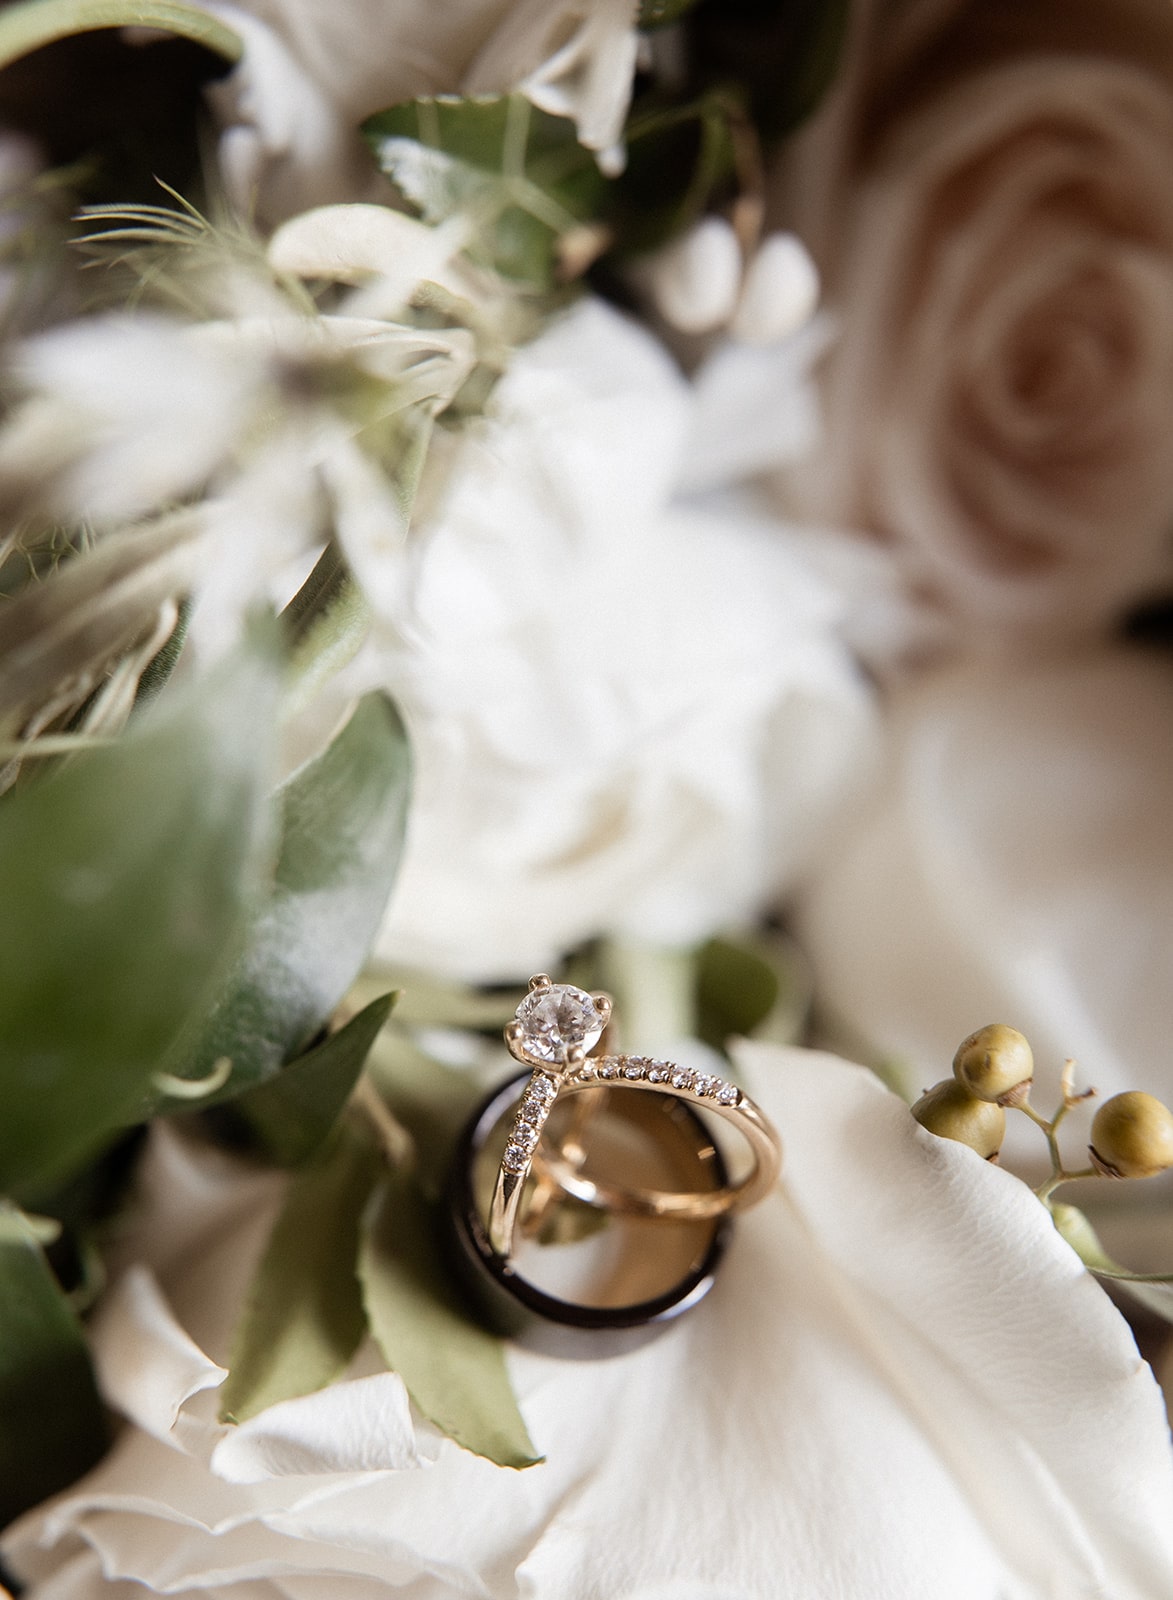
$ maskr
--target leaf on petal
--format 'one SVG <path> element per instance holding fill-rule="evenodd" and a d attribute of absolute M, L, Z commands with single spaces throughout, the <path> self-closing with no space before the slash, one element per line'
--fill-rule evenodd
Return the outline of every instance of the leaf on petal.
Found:
<path fill-rule="evenodd" d="M 345 1129 L 324 1153 L 294 1178 L 254 1279 L 233 1338 L 228 1377 L 221 1392 L 221 1418 L 240 1422 L 281 1401 L 320 1390 L 340 1375 L 362 1340 L 366 1321 L 355 1265 L 361 1216 L 381 1166 L 380 1154 L 370 1142 Z"/>
<path fill-rule="evenodd" d="M 1121 1288 L 1150 1310 L 1168 1321 L 1173 1322 L 1173 1274 L 1164 1275 L 1135 1273 L 1113 1260 L 1103 1248 L 1089 1220 L 1081 1210 L 1069 1204 L 1057 1203 L 1051 1206 L 1055 1227 L 1092 1273 L 1099 1277 L 1120 1283 Z"/>
<path fill-rule="evenodd" d="M 390 1367 L 401 1376 L 418 1410 L 461 1446 L 502 1466 L 523 1468 L 539 1461 L 516 1403 L 505 1364 L 504 1343 L 471 1319 L 444 1269 L 436 1212 L 405 1172 L 390 1175 L 365 1223 L 358 1264 L 371 1331 Z"/>

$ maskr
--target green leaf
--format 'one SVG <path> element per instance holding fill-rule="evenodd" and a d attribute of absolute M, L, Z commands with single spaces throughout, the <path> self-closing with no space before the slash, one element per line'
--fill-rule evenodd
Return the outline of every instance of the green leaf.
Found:
<path fill-rule="evenodd" d="M 792 131 L 813 112 L 836 77 L 846 41 L 852 0 L 720 0 L 719 4 L 701 5 L 689 21 L 690 51 L 696 75 L 709 82 L 735 82 L 748 94 L 748 113 L 761 136 L 777 140 Z"/>
<path fill-rule="evenodd" d="M 416 1407 L 456 1443 L 502 1466 L 522 1468 L 539 1461 L 516 1403 L 506 1370 L 503 1342 L 470 1319 L 444 1269 L 437 1213 L 406 1174 L 397 1171 L 386 1182 L 365 1223 L 359 1258 L 359 1270 L 370 1329 L 390 1367 L 402 1377 Z"/>
<path fill-rule="evenodd" d="M 407 1026 L 465 1029 L 498 1034 L 512 1018 L 525 993 L 525 987 L 487 990 L 407 968 L 382 964 L 368 965 L 350 992 L 360 1001 L 392 987 L 397 993 L 396 1020 Z"/>
<path fill-rule="evenodd" d="M 372 1049 L 369 1062 L 370 1077 L 395 1118 L 412 1137 L 418 1182 L 429 1198 L 438 1198 L 446 1183 L 452 1149 L 477 1099 L 485 1091 L 481 1080 L 469 1072 L 455 1070 L 431 1058 L 403 1028 L 394 1025 L 381 1033 Z"/>
<path fill-rule="evenodd" d="M 267 797 L 275 736 L 277 676 L 269 641 L 258 636 L 183 697 L 151 709 L 129 733 L 108 747 L 82 752 L 42 780 L 9 794 L 0 804 L 0 900 L 9 929 L 0 960 L 0 1187 L 16 1190 L 60 1177 L 99 1146 L 110 1132 L 136 1119 L 153 1074 L 180 1031 L 209 1006 L 240 938 L 267 848 L 269 812 Z"/>
<path fill-rule="evenodd" d="M 25 0 L 0 12 L 0 68 L 55 41 L 93 30 L 128 27 L 152 27 L 188 39 L 233 62 L 243 55 L 243 42 L 233 30 L 207 11 L 172 0 Z"/>
<path fill-rule="evenodd" d="M 1104 1250 L 1089 1220 L 1081 1210 L 1069 1204 L 1052 1203 L 1050 1207 L 1056 1229 L 1095 1276 L 1120 1283 L 1121 1287 L 1150 1310 L 1173 1323 L 1173 1274 L 1152 1275 L 1134 1273 L 1112 1260 Z"/>
<path fill-rule="evenodd" d="M 638 25 L 641 29 L 648 30 L 670 25 L 680 20 L 697 4 L 697 0 L 640 0 L 638 15 Z"/>
<path fill-rule="evenodd" d="M 403 841 L 410 781 L 410 760 L 406 734 L 395 707 L 384 695 L 367 695 L 327 750 L 293 776 L 281 790 L 282 834 L 272 893 L 253 925 L 242 957 L 198 1043 L 185 1051 L 179 1077 L 205 1079 L 221 1059 L 233 1063 L 225 1097 L 271 1077 L 290 1056 L 304 1049 L 324 1024 L 353 981 L 377 932 L 395 877 Z"/>
<path fill-rule="evenodd" d="M 380 1155 L 371 1142 L 344 1130 L 325 1152 L 293 1179 L 250 1290 L 233 1339 L 229 1374 L 221 1393 L 221 1420 L 243 1421 L 275 1403 L 322 1389 L 341 1374 L 364 1336 L 365 1315 L 355 1266 L 361 1216 L 381 1166 Z"/>
<path fill-rule="evenodd" d="M 323 1145 L 333 1129 L 357 1081 L 373 1043 L 388 1016 L 395 997 L 389 993 L 373 1001 L 321 1044 L 287 1064 L 277 1075 L 208 1114 L 215 1119 L 224 1119 L 230 1141 L 247 1145 L 278 1165 L 295 1166 L 307 1160 Z"/>
<path fill-rule="evenodd" d="M 801 1037 L 810 1003 L 811 987 L 809 972 L 795 944 L 784 936 L 765 932 L 715 938 L 699 950 L 696 975 L 699 1036 L 716 1048 L 723 1050 L 731 1036 L 751 1036 L 779 1043 L 794 1043 Z"/>
<path fill-rule="evenodd" d="M 427 222 L 436 223 L 459 212 L 472 220 L 477 232 L 469 254 L 505 275 L 545 290 L 558 275 L 558 242 L 600 211 L 608 186 L 592 153 L 579 144 L 573 122 L 536 109 L 520 94 L 461 98 L 445 96 L 416 99 L 369 117 L 362 128 L 382 169 Z"/>
<path fill-rule="evenodd" d="M 626 127 L 627 160 L 623 173 L 613 182 L 608 195 L 605 215 L 617 239 L 617 249 L 624 253 L 651 250 L 687 228 L 731 189 L 735 166 L 734 125 L 745 120 L 744 108 L 737 94 L 724 86 L 713 88 L 685 103 L 667 102 L 651 96 L 636 105 Z"/>
<path fill-rule="evenodd" d="M 29 1507 L 74 1481 L 100 1458 L 107 1445 L 105 1421 L 81 1327 L 62 1293 L 28 1222 L 14 1206 L 0 1200 L 0 1428 L 0 1528 Z"/>

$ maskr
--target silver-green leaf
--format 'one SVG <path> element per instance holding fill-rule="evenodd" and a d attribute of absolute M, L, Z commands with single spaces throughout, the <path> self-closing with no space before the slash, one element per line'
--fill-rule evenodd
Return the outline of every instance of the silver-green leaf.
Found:
<path fill-rule="evenodd" d="M 295 774 L 280 792 L 281 840 L 272 891 L 256 918 L 239 961 L 197 1043 L 170 1070 L 182 1078 L 206 1079 L 219 1061 L 231 1062 L 231 1074 L 223 1098 L 271 1077 L 320 1030 L 354 980 L 377 932 L 394 880 L 402 847 L 410 785 L 410 757 L 406 734 L 394 705 L 380 693 L 368 694 L 326 751 Z"/>
<path fill-rule="evenodd" d="M 229 1374 L 221 1393 L 221 1418 L 240 1422 L 281 1401 L 318 1391 L 340 1375 L 360 1343 L 366 1323 L 356 1266 L 360 1219 L 382 1163 L 374 1145 L 344 1129 L 330 1147 L 292 1180 L 234 1334 Z"/>
<path fill-rule="evenodd" d="M 502 1466 L 525 1468 L 540 1460 L 526 1430 L 506 1370 L 503 1342 L 476 1323 L 466 1310 L 444 1268 L 435 1212 L 406 1172 L 399 1170 L 388 1177 L 364 1224 L 358 1265 L 370 1329 L 390 1367 L 400 1374 L 416 1407 L 457 1444 Z"/>
<path fill-rule="evenodd" d="M 82 1330 L 46 1260 L 30 1223 L 14 1206 L 0 1200 L 0 1419 L 0 1528 L 30 1506 L 74 1481 L 100 1457 L 107 1444 L 106 1426 Z"/>
<path fill-rule="evenodd" d="M 1051 1209 L 1056 1229 L 1077 1254 L 1089 1270 L 1097 1276 L 1120 1284 L 1121 1288 L 1154 1313 L 1173 1323 L 1173 1274 L 1148 1274 L 1134 1273 L 1113 1260 L 1103 1248 L 1088 1218 L 1079 1208 L 1065 1203 L 1052 1203 Z"/>
<path fill-rule="evenodd" d="M 270 638 L 258 635 L 183 696 L 154 706 L 128 734 L 106 747 L 84 751 L 52 773 L 0 800 L 0 900 L 7 929 L 0 960 L 0 1188 L 23 1192 L 62 1176 L 119 1127 L 137 1119 L 153 1074 L 179 1034 L 210 1006 L 240 940 L 267 856 L 278 675 Z"/>

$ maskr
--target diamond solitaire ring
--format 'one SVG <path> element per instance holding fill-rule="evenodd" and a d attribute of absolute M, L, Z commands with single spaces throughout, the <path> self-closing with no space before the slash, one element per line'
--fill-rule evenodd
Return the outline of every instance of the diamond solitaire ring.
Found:
<path fill-rule="evenodd" d="M 553 982 L 543 973 L 530 980 L 529 991 L 505 1031 L 506 1043 L 516 1059 L 533 1069 L 517 1109 L 495 1181 L 488 1219 L 488 1237 L 494 1253 L 507 1260 L 511 1254 L 524 1186 L 532 1171 L 574 1198 L 612 1212 L 683 1220 L 712 1218 L 751 1206 L 771 1191 L 782 1164 L 780 1140 L 768 1118 L 738 1086 L 721 1077 L 641 1055 L 589 1055 L 602 1038 L 612 1012 L 609 997 Z M 741 1135 L 751 1155 L 748 1170 L 721 1187 L 703 1192 L 645 1189 L 607 1182 L 583 1174 L 584 1151 L 570 1143 L 553 1150 L 542 1143 L 542 1132 L 557 1097 L 628 1088 L 677 1098 L 712 1116 Z"/>

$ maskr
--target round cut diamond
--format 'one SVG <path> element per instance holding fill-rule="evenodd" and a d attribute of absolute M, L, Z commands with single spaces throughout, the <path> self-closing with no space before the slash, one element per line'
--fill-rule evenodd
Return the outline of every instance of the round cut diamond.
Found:
<path fill-rule="evenodd" d="M 588 993 L 572 985 L 553 984 L 530 992 L 518 1008 L 516 1016 L 521 1028 L 520 1042 L 528 1057 L 551 1062 L 564 1062 L 571 1047 L 579 1046 L 588 1052 L 601 1038 L 604 1024 L 593 999 Z"/>

